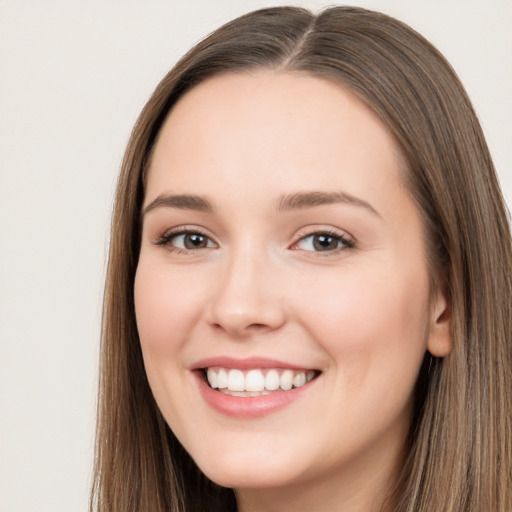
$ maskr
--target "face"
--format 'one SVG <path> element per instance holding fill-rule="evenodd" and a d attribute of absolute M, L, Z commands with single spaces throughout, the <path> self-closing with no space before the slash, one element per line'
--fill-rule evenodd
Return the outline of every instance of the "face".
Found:
<path fill-rule="evenodd" d="M 377 116 L 337 84 L 300 74 L 259 72 L 252 74 L 217 76 L 195 87 L 177 103 L 162 128 L 150 166 L 145 196 L 141 253 L 135 280 L 136 314 L 145 367 L 154 396 L 171 429 L 207 476 L 222 485 L 239 489 L 291 488 L 321 482 L 361 479 L 370 474 L 389 474 L 399 459 L 409 426 L 414 385 L 426 349 L 442 356 L 449 348 L 442 295 L 431 297 L 421 218 L 402 178 L 407 169 L 397 145 Z"/>

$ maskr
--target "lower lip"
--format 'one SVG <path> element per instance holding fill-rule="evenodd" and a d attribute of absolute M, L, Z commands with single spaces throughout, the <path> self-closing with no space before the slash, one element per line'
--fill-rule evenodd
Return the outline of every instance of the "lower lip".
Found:
<path fill-rule="evenodd" d="M 215 410 L 225 415 L 240 418 L 248 419 L 262 417 L 273 413 L 281 409 L 295 401 L 303 395 L 315 383 L 316 379 L 300 387 L 287 391 L 274 392 L 268 395 L 252 397 L 241 397 L 228 395 L 213 389 L 206 383 L 201 372 L 195 372 L 201 394 L 207 403 Z"/>

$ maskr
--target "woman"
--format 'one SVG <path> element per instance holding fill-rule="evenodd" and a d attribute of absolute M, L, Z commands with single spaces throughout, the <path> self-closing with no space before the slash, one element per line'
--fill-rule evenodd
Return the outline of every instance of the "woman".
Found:
<path fill-rule="evenodd" d="M 189 52 L 161 82 L 136 123 L 125 157 L 116 197 L 105 299 L 96 470 L 91 509 L 166 511 L 213 510 L 437 511 L 506 511 L 511 509 L 511 356 L 507 346 L 510 329 L 511 252 L 508 219 L 488 150 L 471 104 L 450 66 L 427 41 L 403 24 L 379 13 L 339 6 L 315 15 L 298 8 L 274 8 L 247 14 L 221 28 Z"/>

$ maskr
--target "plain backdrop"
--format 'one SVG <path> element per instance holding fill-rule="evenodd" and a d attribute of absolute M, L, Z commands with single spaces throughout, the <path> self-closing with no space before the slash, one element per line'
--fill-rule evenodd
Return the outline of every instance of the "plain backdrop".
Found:
<path fill-rule="evenodd" d="M 264 0 L 72 1 L 0 0 L 0 512 L 69 512 L 86 511 L 93 458 L 96 387 L 102 292 L 113 189 L 124 149 L 135 118 L 159 80 L 185 50 L 222 23 L 251 9 L 284 3 Z M 512 6 L 511 0 L 459 1 L 368 0 L 351 2 L 394 15 L 420 31 L 447 56 L 466 85 L 481 120 L 509 203 L 512 199 Z M 294 2 L 315 10 L 335 2 L 313 1 Z"/>

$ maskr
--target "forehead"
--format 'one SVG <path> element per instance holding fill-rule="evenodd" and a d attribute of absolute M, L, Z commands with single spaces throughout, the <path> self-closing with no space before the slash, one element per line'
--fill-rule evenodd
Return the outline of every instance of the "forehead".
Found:
<path fill-rule="evenodd" d="M 248 73 L 224 73 L 210 78 L 189 90 L 173 107 L 165 122 L 159 135 L 159 141 L 167 132 L 173 132 L 172 137 L 179 137 L 179 132 L 188 137 L 188 130 L 193 130 L 198 137 L 202 132 L 220 129 L 237 131 L 252 122 L 252 128 L 260 128 L 271 135 L 283 128 L 287 128 L 287 134 L 296 135 L 307 126 L 309 135 L 316 133 L 324 138 L 329 138 L 329 131 L 336 137 L 341 129 L 349 129 L 352 133 L 358 124 L 364 123 L 367 132 L 371 125 L 391 138 L 389 131 L 372 110 L 356 96 L 334 81 L 316 77 L 300 72 L 282 72 L 267 70 Z M 296 130 L 290 131 L 290 121 L 294 122 L 302 121 L 296 125 Z M 330 131 L 322 130 L 329 125 Z M 284 135 L 279 142 L 286 141 Z M 335 133 L 331 130 L 337 124 Z M 376 136 L 375 132 L 369 135 Z"/>
<path fill-rule="evenodd" d="M 372 110 L 337 83 L 303 74 L 260 71 L 253 73 L 218 75 L 203 82 L 186 93 L 172 109 L 161 130 L 155 146 L 149 171 L 148 196 L 156 194 L 161 188 L 203 186 L 212 181 L 212 176 L 219 179 L 218 184 L 228 182 L 233 187 L 245 185 L 247 179 L 268 184 L 270 179 L 277 188 L 292 178 L 307 187 L 317 189 L 341 186 L 356 194 L 363 181 L 375 187 L 390 179 L 397 185 L 399 174 L 406 166 L 399 149 L 389 131 Z"/>

